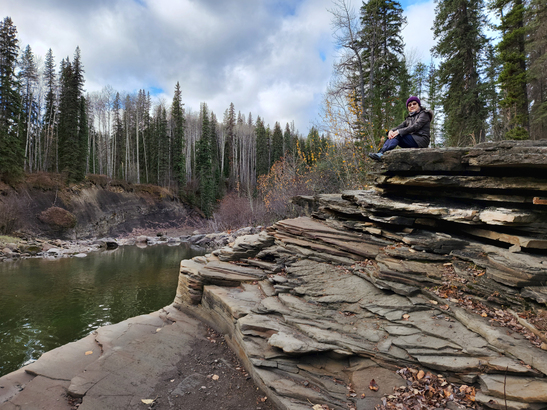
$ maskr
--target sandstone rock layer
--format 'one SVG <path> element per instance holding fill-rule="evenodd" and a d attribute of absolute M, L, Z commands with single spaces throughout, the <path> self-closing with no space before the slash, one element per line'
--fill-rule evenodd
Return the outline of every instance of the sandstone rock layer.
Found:
<path fill-rule="evenodd" d="M 547 352 L 532 344 L 526 334 L 507 327 L 499 327 L 491 317 L 471 311 L 458 300 L 444 295 L 438 290 L 464 291 L 474 300 L 494 308 L 501 315 L 512 314 L 501 307 L 540 309 L 547 299 L 547 267 L 546 246 L 547 208 L 535 199 L 546 195 L 547 142 L 485 144 L 472 148 L 440 150 L 397 150 L 387 154 L 377 170 L 375 189 L 299 198 L 294 201 L 314 210 L 313 216 L 281 221 L 260 234 L 239 238 L 235 243 L 203 257 L 182 261 L 175 305 L 197 315 L 225 333 L 258 384 L 281 409 L 308 409 L 319 403 L 333 409 L 371 409 L 395 388 L 407 383 L 394 370 L 406 367 L 439 374 L 450 382 L 476 386 L 475 402 L 488 408 L 527 409 L 547 408 Z M 372 379 L 380 388 L 371 391 Z"/>

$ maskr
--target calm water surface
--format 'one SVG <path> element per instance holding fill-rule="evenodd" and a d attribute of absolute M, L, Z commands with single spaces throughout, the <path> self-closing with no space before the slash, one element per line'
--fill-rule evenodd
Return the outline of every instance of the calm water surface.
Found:
<path fill-rule="evenodd" d="M 66 258 L 53 260 L 33 259 L 0 263 L 0 376 L 15 370 L 39 358 L 42 353 L 84 337 L 98 327 L 119 322 L 131 317 L 152 312 L 172 303 L 176 292 L 179 262 L 204 253 L 184 245 L 174 246 L 158 245 L 144 248 L 133 246 L 121 247 L 113 251 L 91 253 L 85 258 Z"/>

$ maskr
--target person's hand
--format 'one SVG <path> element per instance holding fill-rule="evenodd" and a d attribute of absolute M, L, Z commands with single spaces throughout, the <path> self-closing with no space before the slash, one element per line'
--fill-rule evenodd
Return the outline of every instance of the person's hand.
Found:
<path fill-rule="evenodd" d="M 390 130 L 388 134 L 388 138 L 391 139 L 392 139 L 399 134 L 398 130 L 392 131 L 394 130 Z"/>

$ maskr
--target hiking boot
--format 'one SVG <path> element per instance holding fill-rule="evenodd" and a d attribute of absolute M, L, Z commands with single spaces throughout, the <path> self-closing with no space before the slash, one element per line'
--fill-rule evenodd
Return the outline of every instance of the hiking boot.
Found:
<path fill-rule="evenodd" d="M 369 153 L 368 156 L 372 159 L 376 161 L 381 161 L 382 159 L 383 154 L 381 153 Z"/>

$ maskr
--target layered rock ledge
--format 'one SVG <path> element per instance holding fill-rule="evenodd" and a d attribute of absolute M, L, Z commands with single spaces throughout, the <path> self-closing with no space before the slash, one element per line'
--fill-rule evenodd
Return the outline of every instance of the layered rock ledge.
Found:
<path fill-rule="evenodd" d="M 281 409 L 309 409 L 318 404 L 333 409 L 372 409 L 401 386 L 413 387 L 395 371 L 401 368 L 421 370 L 429 377 L 465 386 L 458 391 L 474 388 L 469 404 L 497 409 L 547 409 L 547 341 L 545 333 L 515 313 L 531 309 L 541 313 L 547 300 L 547 173 L 547 141 L 521 143 L 506 142 L 459 149 L 396 150 L 386 155 L 376 171 L 375 189 L 294 199 L 311 210 L 311 216 L 281 221 L 262 233 L 237 238 L 234 243 L 203 257 L 182 261 L 175 306 L 202 318 L 222 332 L 246 364 L 255 381 Z M 445 396 L 450 408 L 458 408 L 456 391 Z M 508 328 L 497 318 L 511 316 Z"/>

